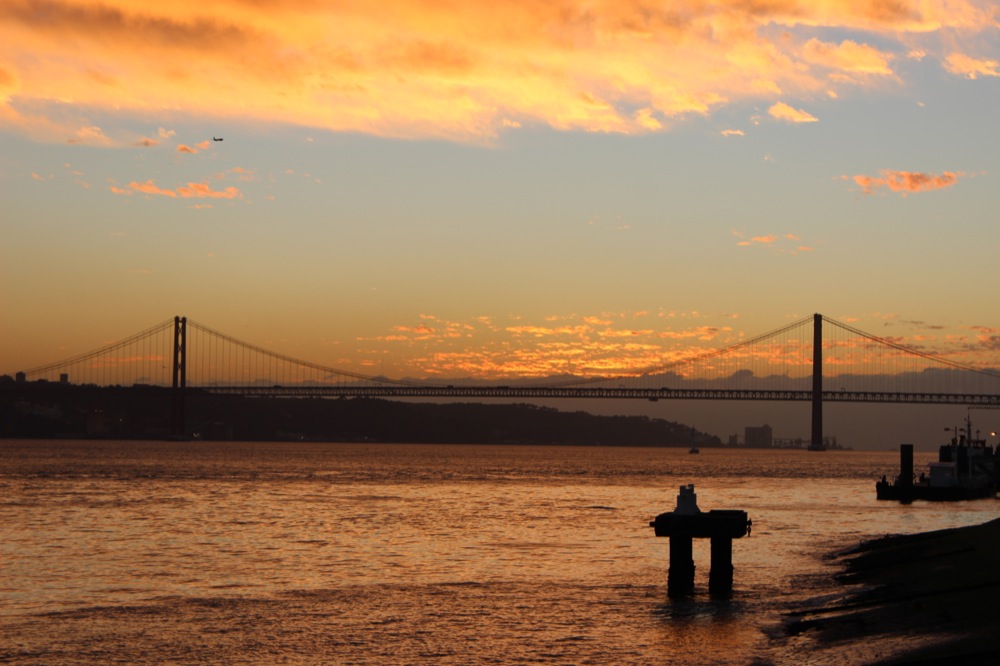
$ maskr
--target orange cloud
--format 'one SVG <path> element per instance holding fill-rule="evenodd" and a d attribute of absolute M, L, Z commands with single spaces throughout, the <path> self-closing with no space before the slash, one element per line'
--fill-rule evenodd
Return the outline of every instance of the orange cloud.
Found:
<path fill-rule="evenodd" d="M 9 99 L 10 95 L 16 92 L 20 88 L 18 78 L 13 71 L 0 65 L 0 102 L 5 102 Z"/>
<path fill-rule="evenodd" d="M 197 144 L 193 147 L 183 144 L 178 145 L 177 152 L 189 154 L 197 154 L 201 150 L 207 150 L 212 144 L 212 142 L 207 140 Z"/>
<path fill-rule="evenodd" d="M 768 112 L 773 118 L 794 123 L 805 123 L 816 122 L 819 120 L 804 110 L 794 108 L 783 102 L 777 102 L 768 109 Z"/>
<path fill-rule="evenodd" d="M 656 337 L 666 339 L 685 339 L 694 338 L 706 341 L 714 339 L 722 333 L 732 331 L 732 329 L 728 327 L 721 328 L 709 326 L 694 327 L 696 328 L 680 331 L 670 331 L 658 333 Z"/>
<path fill-rule="evenodd" d="M 655 112 L 652 108 L 645 108 L 637 112 L 634 117 L 635 123 L 642 128 L 653 131 L 661 129 L 664 125 L 654 116 Z"/>
<path fill-rule="evenodd" d="M 222 172 L 220 172 L 213 174 L 212 178 L 219 180 L 233 179 L 244 182 L 249 182 L 255 180 L 255 171 L 241 167 L 234 167 Z"/>
<path fill-rule="evenodd" d="M 77 128 L 94 126 L 96 114 L 151 118 L 168 109 L 181 116 L 243 119 L 399 137 L 440 137 L 464 141 L 491 141 L 498 133 L 536 124 L 566 130 L 635 133 L 663 131 L 687 115 L 706 115 L 728 104 L 782 98 L 776 117 L 797 122 L 816 120 L 796 107 L 841 85 L 890 75 L 891 53 L 906 53 L 914 42 L 934 54 L 956 31 L 969 38 L 996 28 L 998 15 L 993 3 L 976 0 L 901 0 L 897 2 L 696 0 L 656 3 L 645 0 L 512 0 L 508 2 L 393 0 L 390 12 L 380 3 L 279 0 L 272 2 L 179 0 L 163 3 L 137 3 L 132 0 L 4 0 L 0 5 L 4 36 L 0 51 L 0 123 L 42 140 L 79 140 Z M 953 58 L 948 61 L 966 75 L 984 76 L 997 68 L 985 59 L 974 67 Z M 865 33 L 868 44 L 848 39 L 835 43 L 821 42 L 815 34 Z M 115 141 L 115 145 L 133 145 L 134 137 Z"/>
<path fill-rule="evenodd" d="M 66 142 L 72 144 L 81 144 L 109 146 L 113 144 L 112 140 L 106 136 L 102 128 L 95 126 L 84 126 L 76 129 L 74 136 L 68 138 Z"/>
<path fill-rule="evenodd" d="M 158 188 L 151 178 L 142 184 L 132 180 L 129 187 L 133 190 L 146 194 L 158 195 L 173 198 L 209 198 L 230 199 L 241 198 L 242 194 L 238 188 L 230 186 L 221 191 L 215 191 L 206 183 L 189 183 L 174 190 Z M 123 193 L 121 189 L 112 187 L 112 192 Z"/>
<path fill-rule="evenodd" d="M 650 330 L 617 330 L 607 329 L 609 330 L 598 331 L 597 336 L 604 338 L 625 338 L 651 335 L 654 332 Z"/>
<path fill-rule="evenodd" d="M 946 188 L 955 184 L 959 177 L 966 175 L 962 172 L 944 172 L 939 175 L 925 174 L 927 173 L 887 170 L 881 170 L 878 177 L 863 175 L 856 175 L 851 178 L 856 184 L 860 186 L 865 194 L 872 194 L 877 189 L 885 187 L 892 191 L 906 194 L 915 192 L 928 191 Z"/>
<path fill-rule="evenodd" d="M 889 66 L 889 61 L 893 58 L 892 54 L 886 53 L 866 44 L 860 44 L 852 40 L 846 40 L 838 44 L 829 44 L 813 38 L 803 46 L 802 57 L 807 62 L 845 73 L 883 76 L 893 74 L 892 70 Z"/>
<path fill-rule="evenodd" d="M 412 326 L 407 326 L 402 325 L 393 327 L 395 331 L 423 334 L 433 334 L 436 330 L 426 325 Z"/>
<path fill-rule="evenodd" d="M 797 234 L 787 233 L 780 236 L 773 234 L 764 234 L 746 238 L 745 234 L 739 231 L 734 230 L 731 234 L 738 239 L 737 245 L 743 247 L 749 247 L 754 246 L 765 247 L 774 252 L 781 253 L 785 253 L 794 255 L 800 252 L 814 251 L 814 247 L 798 244 L 801 239 Z"/>
<path fill-rule="evenodd" d="M 537 337 L 566 336 L 566 335 L 575 336 L 586 334 L 592 330 L 589 326 L 566 326 L 554 328 L 530 325 L 510 326 L 505 330 L 515 335 L 527 335 Z"/>
<path fill-rule="evenodd" d="M 976 79 L 982 76 L 988 76 L 995 77 L 1000 76 L 1000 61 L 989 59 L 976 59 L 958 52 L 954 52 L 947 57 L 944 63 L 945 69 L 950 73 L 970 79 Z"/>
<path fill-rule="evenodd" d="M 590 316 L 564 315 L 545 317 L 545 321 L 565 322 L 558 326 L 542 326 L 531 323 L 519 323 L 499 327 L 491 320 L 476 317 L 468 322 L 448 322 L 431 315 L 419 315 L 422 320 L 435 322 L 433 329 L 425 324 L 393 326 L 391 334 L 358 340 L 361 342 L 378 342 L 381 346 L 358 352 L 380 359 L 369 363 L 381 367 L 384 359 L 406 355 L 408 372 L 441 377 L 472 376 L 486 378 L 545 376 L 560 374 L 574 374 L 582 376 L 639 374 L 645 370 L 662 366 L 665 362 L 704 353 L 706 346 L 732 338 L 731 328 L 695 325 L 675 330 L 668 324 L 665 330 L 629 328 L 627 321 L 649 317 L 650 312 L 605 313 Z M 685 341 L 684 348 L 665 349 L 663 341 Z M 698 313 L 669 313 L 669 317 L 698 318 Z"/>

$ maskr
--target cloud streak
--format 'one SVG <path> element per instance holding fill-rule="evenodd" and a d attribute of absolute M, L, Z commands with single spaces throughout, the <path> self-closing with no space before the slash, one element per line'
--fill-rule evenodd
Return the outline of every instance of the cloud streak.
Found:
<path fill-rule="evenodd" d="M 174 189 L 162 189 L 151 179 L 141 183 L 133 181 L 129 184 L 129 189 L 120 188 L 112 185 L 109 189 L 116 194 L 125 195 L 137 192 L 144 194 L 162 196 L 170 198 L 191 198 L 230 199 L 243 198 L 240 190 L 232 185 L 222 190 L 213 190 L 208 183 L 189 183 L 185 186 L 181 186 Z"/>
<path fill-rule="evenodd" d="M 778 102 L 769 108 L 768 114 L 777 120 L 785 121 L 793 123 L 808 123 L 817 122 L 818 119 L 802 109 L 796 109 L 789 105 L 783 102 Z"/>
<path fill-rule="evenodd" d="M 187 154 L 196 154 L 202 150 L 206 150 L 211 147 L 212 143 L 206 140 L 193 146 L 189 146 L 185 144 L 179 144 L 176 149 L 177 152 Z"/>
<path fill-rule="evenodd" d="M 931 191 L 950 187 L 966 174 L 962 172 L 954 172 L 946 171 L 938 175 L 919 172 L 888 170 L 881 170 L 878 176 L 856 175 L 851 178 L 862 190 L 866 194 L 874 194 L 876 190 L 884 188 L 904 195 L 912 193 Z"/>
<path fill-rule="evenodd" d="M 339 3 L 303 0 L 136 3 L 131 0 L 5 0 L 0 6 L 4 38 L 0 51 L 0 123 L 42 139 L 55 125 L 66 140 L 110 143 L 98 135 L 77 136 L 80 128 L 93 128 L 97 113 L 149 118 L 167 108 L 192 117 L 230 117 L 398 137 L 439 137 L 463 141 L 491 141 L 498 133 L 539 124 L 562 130 L 633 133 L 664 131 L 686 116 L 705 115 L 738 102 L 765 104 L 781 120 L 812 123 L 816 118 L 799 108 L 817 98 L 835 99 L 838 87 L 874 85 L 900 76 L 893 65 L 914 49 L 940 59 L 947 70 L 969 78 L 997 75 L 996 59 L 947 53 L 944 45 L 957 35 L 971 37 L 1000 25 L 1000 9 L 985 0 L 930 0 L 881 3 L 847 0 L 762 2 L 681 0 L 657 6 L 645 0 L 513 0 L 501 3 L 431 0 L 394 0 L 391 13 L 378 3 Z M 833 41 L 816 35 L 851 34 L 852 38 Z"/>
<path fill-rule="evenodd" d="M 944 63 L 945 69 L 951 73 L 972 80 L 985 76 L 994 77 L 1000 76 L 1000 62 L 992 59 L 977 59 L 961 53 L 956 52 L 949 55 Z"/>
<path fill-rule="evenodd" d="M 731 234 L 737 238 L 737 245 L 741 247 L 763 247 L 779 253 L 788 253 L 793 255 L 803 252 L 812 252 L 815 248 L 801 243 L 801 239 L 797 234 L 787 233 L 782 235 L 764 234 L 747 237 L 743 232 L 735 230 Z"/>

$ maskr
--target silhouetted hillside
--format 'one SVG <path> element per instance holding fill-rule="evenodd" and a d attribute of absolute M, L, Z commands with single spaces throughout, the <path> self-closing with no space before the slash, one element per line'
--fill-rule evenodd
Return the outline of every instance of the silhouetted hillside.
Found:
<path fill-rule="evenodd" d="M 445 404 L 402 402 L 376 399 L 246 398 L 189 391 L 186 403 L 187 432 L 206 439 L 261 440 L 307 439 L 312 440 L 435 443 L 496 443 L 661 446 L 690 446 L 693 431 L 686 425 L 640 416 L 596 416 L 582 411 L 568 412 L 526 404 L 449 403 Z M 170 430 L 170 391 L 159 388 L 104 388 L 49 384 L 14 387 L 8 383 L 0 388 L 0 436 L 26 438 L 90 437 L 111 438 L 163 438 Z M 700 446 L 721 445 L 717 437 L 694 432 L 694 437 Z"/>

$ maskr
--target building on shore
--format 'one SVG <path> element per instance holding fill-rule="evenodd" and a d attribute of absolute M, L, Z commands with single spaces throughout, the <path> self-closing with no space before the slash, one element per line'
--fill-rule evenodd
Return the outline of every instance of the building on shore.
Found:
<path fill-rule="evenodd" d="M 727 446 L 731 448 L 764 448 L 787 449 L 800 449 L 807 448 L 809 442 L 802 437 L 788 438 L 782 438 L 774 437 L 772 427 L 766 424 L 761 426 L 746 426 L 742 440 L 738 434 L 729 435 Z M 823 438 L 825 448 L 838 450 L 843 449 L 837 442 L 836 437 L 827 436 Z"/>
<path fill-rule="evenodd" d="M 771 448 L 773 445 L 773 435 L 772 428 L 767 424 L 760 426 L 745 426 L 744 446 L 751 448 Z"/>

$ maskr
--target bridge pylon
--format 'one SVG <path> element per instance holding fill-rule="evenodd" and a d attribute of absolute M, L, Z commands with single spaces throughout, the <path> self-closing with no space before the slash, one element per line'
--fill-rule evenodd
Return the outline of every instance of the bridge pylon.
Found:
<path fill-rule="evenodd" d="M 813 317 L 814 330 L 813 343 L 812 409 L 812 418 L 810 450 L 825 450 L 825 445 L 823 439 L 823 383 L 822 378 L 823 370 L 822 366 L 823 354 L 822 315 L 817 313 Z"/>
<path fill-rule="evenodd" d="M 185 409 L 187 338 L 187 324 L 186 317 L 175 316 L 174 321 L 172 388 L 171 436 L 179 438 L 185 436 Z"/>

